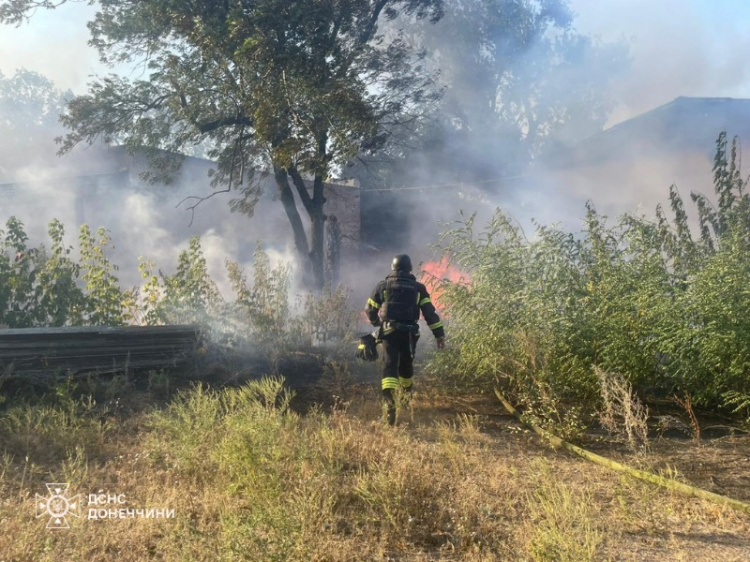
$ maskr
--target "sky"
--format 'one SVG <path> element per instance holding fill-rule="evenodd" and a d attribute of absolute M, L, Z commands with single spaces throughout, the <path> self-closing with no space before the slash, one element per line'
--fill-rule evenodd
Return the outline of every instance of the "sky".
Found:
<path fill-rule="evenodd" d="M 617 123 L 669 102 L 678 96 L 750 98 L 750 67 L 747 63 L 747 54 L 750 49 L 750 3 L 746 0 L 571 0 L 570 7 L 577 14 L 573 24 L 579 32 L 608 42 L 623 39 L 630 45 L 631 70 L 614 84 L 613 95 L 621 102 L 610 117 L 609 125 Z"/>
<path fill-rule="evenodd" d="M 746 0 L 569 0 L 570 7 L 576 14 L 574 25 L 578 31 L 606 42 L 624 40 L 630 45 L 632 64 L 630 71 L 615 83 L 613 92 L 619 103 L 610 117 L 610 125 L 657 107 L 679 96 L 750 97 L 750 66 L 746 62 L 746 55 L 750 50 L 750 3 Z M 0 27 L 0 71 L 8 77 L 21 67 L 38 72 L 53 80 L 60 88 L 83 94 L 89 75 L 102 71 L 96 52 L 87 46 L 88 34 L 85 23 L 95 9 L 83 3 L 69 3 L 55 10 L 39 10 L 30 22 L 17 28 L 6 26 Z"/>
<path fill-rule="evenodd" d="M 95 12 L 94 7 L 74 2 L 62 6 L 55 10 L 38 10 L 29 22 L 17 27 L 0 24 L 0 71 L 6 76 L 12 76 L 18 68 L 22 68 L 38 72 L 53 81 L 62 90 L 72 89 L 76 94 L 84 93 L 88 78 L 92 73 L 101 72 L 102 68 L 98 61 L 98 53 L 87 45 L 89 36 L 86 22 Z"/>

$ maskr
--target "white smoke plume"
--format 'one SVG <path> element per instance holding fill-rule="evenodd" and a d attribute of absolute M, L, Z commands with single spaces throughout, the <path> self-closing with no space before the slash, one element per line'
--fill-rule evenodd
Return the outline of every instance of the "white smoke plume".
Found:
<path fill-rule="evenodd" d="M 570 6 L 576 14 L 575 25 L 581 33 L 600 37 L 606 41 L 625 39 L 630 45 L 632 64 L 630 72 L 620 77 L 615 86 L 620 102 L 611 115 L 608 124 L 612 125 L 666 103 L 679 96 L 702 97 L 750 97 L 750 70 L 746 63 L 746 54 L 750 45 L 750 37 L 747 27 L 749 4 L 741 0 L 727 0 L 719 2 L 704 0 L 686 2 L 679 0 L 661 0 L 657 2 L 646 0 L 570 0 Z"/>

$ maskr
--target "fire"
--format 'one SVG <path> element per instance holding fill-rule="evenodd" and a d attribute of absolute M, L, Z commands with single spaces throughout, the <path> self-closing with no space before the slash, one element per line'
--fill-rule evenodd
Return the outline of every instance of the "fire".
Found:
<path fill-rule="evenodd" d="M 430 293 L 431 299 L 434 305 L 439 308 L 440 299 L 444 291 L 439 286 L 441 281 L 447 280 L 453 283 L 468 285 L 471 283 L 470 277 L 465 273 L 450 264 L 447 257 L 443 257 L 439 262 L 427 262 L 422 265 L 420 280 L 426 287 Z"/>

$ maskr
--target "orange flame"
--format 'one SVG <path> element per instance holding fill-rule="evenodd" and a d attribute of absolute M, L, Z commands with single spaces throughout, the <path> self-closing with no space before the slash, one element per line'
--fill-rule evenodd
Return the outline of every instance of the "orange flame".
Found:
<path fill-rule="evenodd" d="M 467 274 L 461 271 L 450 263 L 447 257 L 443 257 L 439 262 L 427 262 L 422 265 L 420 280 L 426 287 L 430 293 L 431 299 L 434 305 L 439 308 L 440 299 L 444 292 L 440 287 L 440 282 L 444 280 L 459 284 L 470 285 L 471 279 Z"/>

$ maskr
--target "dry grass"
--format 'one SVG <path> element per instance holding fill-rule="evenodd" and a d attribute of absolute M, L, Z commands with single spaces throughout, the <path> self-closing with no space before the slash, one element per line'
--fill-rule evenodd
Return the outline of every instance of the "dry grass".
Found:
<path fill-rule="evenodd" d="M 544 448 L 531 435 L 517 430 L 495 405 L 478 396 L 451 396 L 422 381 L 410 410 L 400 412 L 400 425 L 391 429 L 380 423 L 377 386 L 346 381 L 340 370 L 330 375 L 338 396 L 335 407 L 304 408 L 304 414 L 295 413 L 294 400 L 275 379 L 252 383 L 238 389 L 185 391 L 161 409 L 122 420 L 85 405 L 12 407 L 0 417 L 0 528 L 0 561 L 50 560 L 279 560 L 359 561 L 364 560 L 456 561 L 525 560 L 746 560 L 750 552 L 750 519 L 727 509 L 673 495 Z M 173 508 L 174 519 L 70 520 L 71 529 L 47 531 L 44 518 L 35 519 L 34 494 L 45 494 L 48 481 L 68 481 L 77 493 L 109 492 L 126 494 L 128 508 Z"/>
<path fill-rule="evenodd" d="M 612 435 L 624 438 L 631 450 L 636 451 L 648 449 L 648 410 L 633 392 L 631 383 L 621 374 L 606 372 L 595 366 L 594 371 L 598 381 L 603 405 L 598 417 L 603 427 Z"/>

